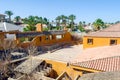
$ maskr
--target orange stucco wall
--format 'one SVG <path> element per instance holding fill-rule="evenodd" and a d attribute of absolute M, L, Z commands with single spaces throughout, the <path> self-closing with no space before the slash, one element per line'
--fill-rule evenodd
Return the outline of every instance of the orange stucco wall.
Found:
<path fill-rule="evenodd" d="M 73 70 L 74 69 L 70 66 L 67 66 L 67 63 L 56 61 L 49 60 L 45 60 L 47 63 L 52 64 L 52 68 L 56 71 L 57 76 L 56 77 L 66 71 L 67 72 L 69 76 L 72 76 L 70 77 L 74 79 L 77 75 L 82 75 L 82 72 Z"/>
<path fill-rule="evenodd" d="M 16 39 L 17 44 L 24 48 L 28 47 L 31 43 L 35 45 L 36 46 L 49 45 L 57 43 L 67 42 L 71 42 L 72 41 L 71 36 L 72 35 L 68 32 L 64 33 L 66 34 L 61 34 L 62 38 L 61 39 L 57 39 L 56 36 L 58 35 L 53 34 L 55 35 L 48 35 L 38 36 L 34 37 L 32 41 L 26 42 L 24 43 L 19 40 L 21 39 Z M 47 41 L 46 38 L 46 37 L 48 37 Z"/>
<path fill-rule="evenodd" d="M 110 40 L 112 39 L 117 40 L 117 44 L 120 44 L 120 38 L 116 38 L 104 37 L 84 37 L 83 40 L 83 47 L 84 49 L 87 48 L 97 47 L 102 46 L 110 46 Z M 93 44 L 88 44 L 87 41 L 89 39 L 93 39 Z"/>
<path fill-rule="evenodd" d="M 45 45 L 47 45 L 55 43 L 63 42 L 67 42 L 71 41 L 71 34 L 68 32 L 62 35 L 63 37 L 60 39 L 56 39 L 56 35 L 47 35 L 48 36 L 48 40 L 46 40 L 46 35 L 43 36 L 39 36 L 35 37 L 32 41 L 36 46 Z M 40 42 L 40 37 L 41 37 L 41 41 Z M 52 38 L 49 37 L 51 36 Z"/>
<path fill-rule="evenodd" d="M 56 71 L 57 76 L 56 77 L 63 73 L 63 72 L 67 72 L 67 73 L 72 79 L 73 80 L 74 80 L 76 76 L 80 75 L 81 77 L 83 75 L 82 71 L 85 71 L 94 72 L 92 73 L 97 72 L 102 72 L 100 71 L 99 71 L 91 69 L 81 67 L 77 66 L 79 67 L 72 65 L 67 66 L 67 64 L 68 63 L 59 61 L 51 60 L 45 60 L 47 63 L 52 64 L 52 69 Z M 77 70 L 74 69 L 79 69 Z"/>

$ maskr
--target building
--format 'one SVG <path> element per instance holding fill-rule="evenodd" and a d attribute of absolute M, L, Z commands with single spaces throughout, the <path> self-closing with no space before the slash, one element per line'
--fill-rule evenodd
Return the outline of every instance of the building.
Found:
<path fill-rule="evenodd" d="M 52 74 L 53 72 L 52 68 L 48 65 L 50 64 L 48 64 L 44 61 L 39 59 L 33 58 L 35 57 L 30 57 L 30 58 L 22 63 L 14 69 L 15 74 L 16 73 L 13 78 L 16 80 L 16 79 L 19 80 L 17 79 L 22 80 L 26 80 L 27 76 L 27 75 L 31 75 L 29 77 L 33 80 L 38 80 L 42 79 L 43 80 L 45 78 L 47 80 L 55 80 L 51 78 L 51 79 L 48 78 L 53 77 L 54 74 Z M 47 77 L 48 76 L 50 77 Z"/>
<path fill-rule="evenodd" d="M 69 32 L 60 30 L 56 31 L 43 31 L 43 29 L 41 25 L 42 24 L 38 24 L 36 30 L 38 31 L 25 32 L 21 32 L 15 33 L 16 37 L 17 44 L 21 44 L 19 45 L 23 46 L 21 45 L 26 46 L 32 43 L 36 46 L 40 46 L 47 45 L 46 47 L 52 46 L 55 47 L 55 44 L 67 42 L 69 42 L 73 39 L 71 39 L 71 34 Z M 24 41 L 21 40 L 24 39 Z"/>
<path fill-rule="evenodd" d="M 23 31 L 23 27 L 22 26 L 18 26 L 10 23 L 4 22 L 0 22 L 0 31 L 3 32 L 10 32 L 14 31 L 12 32 L 17 31 L 21 31 L 22 32 Z M 13 34 L 6 34 L 6 38 L 14 39 L 15 37 L 15 35 Z"/>
<path fill-rule="evenodd" d="M 120 53 L 119 48 L 120 50 L 120 45 L 116 45 L 112 46 L 107 46 L 101 47 L 91 48 L 83 50 L 82 54 L 79 54 L 75 60 L 74 59 L 72 65 L 73 65 L 79 68 L 79 67 L 83 67 L 81 68 L 88 70 L 88 72 L 96 71 L 100 72 L 115 71 L 120 71 L 120 64 L 119 66 L 120 62 Z"/>
<path fill-rule="evenodd" d="M 52 70 L 54 70 L 55 71 L 51 74 L 55 74 L 53 75 L 55 76 L 51 75 L 53 79 L 60 80 L 64 79 L 67 80 L 77 80 L 82 76 L 85 74 L 100 72 L 115 71 L 120 71 L 120 45 L 118 44 L 119 40 L 119 26 L 120 24 L 117 24 L 104 30 L 103 30 L 96 32 L 96 34 L 92 34 L 91 36 L 85 36 L 84 38 L 85 42 L 90 38 L 91 40 L 87 42 L 93 41 L 92 39 L 94 39 L 97 41 L 92 43 L 96 46 L 92 46 L 95 48 L 90 48 L 82 50 L 82 45 L 79 45 L 71 46 L 71 44 L 70 44 L 72 42 L 71 35 L 70 33 L 64 30 L 65 31 L 43 31 L 41 24 L 38 24 L 36 32 L 16 32 L 12 33 L 15 34 L 15 41 L 17 42 L 18 46 L 20 46 L 25 49 L 25 48 L 31 46 L 29 45 L 33 44 L 38 47 L 42 47 L 43 51 L 46 51 L 40 55 L 34 57 L 35 61 L 33 62 L 29 59 L 14 69 L 14 70 L 23 74 L 28 74 L 34 72 L 34 70 L 38 67 L 39 69 L 39 64 L 41 64 L 40 62 L 44 61 L 48 64 L 51 65 Z M 112 44 L 116 42 L 113 41 L 111 45 L 105 44 L 103 45 L 105 39 L 107 43 L 111 44 L 110 43 L 110 41 L 113 40 L 117 40 L 117 44 L 119 45 Z M 97 44 L 100 42 L 102 47 L 97 47 L 99 46 L 101 46 Z M 62 45 L 65 43 L 69 43 L 69 44 L 65 45 Z M 26 39 L 25 41 L 20 40 L 22 39 Z M 93 36 L 97 34 L 98 35 L 97 37 L 95 36 Z M 30 64 L 32 63 L 36 63 L 33 65 Z M 52 51 L 55 49 L 57 51 Z M 83 45 L 86 44 L 86 43 L 83 43 Z M 26 66 L 26 62 L 28 63 Z M 31 65 L 31 66 L 29 68 L 29 65 Z M 38 61 L 38 62 L 36 61 L 37 59 Z M 28 72 L 28 73 L 25 72 L 29 71 Z M 103 34 L 105 35 L 100 35 Z M 51 76 L 46 76 L 49 77 Z M 113 28 L 114 26 L 114 30 Z M 32 48 L 31 50 L 33 50 Z M 30 69 L 31 67 L 31 71 Z M 112 35 L 109 35 L 110 34 Z M 27 40 L 27 43 L 26 41 Z"/>
<path fill-rule="evenodd" d="M 109 46 L 101 47 L 86 49 L 84 51 L 80 51 L 83 50 L 79 48 L 82 46 L 78 45 L 80 46 L 76 45 L 78 46 L 64 46 L 64 48 L 56 51 L 50 54 L 51 53 L 46 53 L 38 56 L 32 57 L 34 58 L 30 60 L 30 59 L 27 60 L 14 69 L 14 70 L 23 74 L 24 73 L 26 74 L 27 72 L 32 73 L 34 73 L 35 68 L 37 68 L 40 63 L 40 62 L 44 61 L 48 64 L 52 66 L 51 67 L 54 72 L 50 73 L 53 74 L 55 76 L 51 75 L 53 79 L 58 80 L 63 80 L 61 79 L 70 80 L 77 80 L 85 78 L 84 75 L 91 75 L 92 77 L 92 74 L 100 72 L 107 72 L 116 71 L 120 71 L 120 54 L 119 48 L 120 50 L 120 45 Z M 29 67 L 30 64 L 35 64 L 33 65 Z M 37 69 L 38 70 L 41 68 Z"/>
<path fill-rule="evenodd" d="M 5 15 L 4 14 L 0 14 L 0 22 L 4 22 L 5 20 Z"/>
<path fill-rule="evenodd" d="M 40 27 L 40 24 L 37 28 L 37 31 L 24 32 L 20 32 L 20 31 L 13 30 L 6 32 L 0 32 L 0 35 L 3 37 L 0 39 L 4 40 L 6 37 L 6 35 L 13 36 L 9 38 L 13 39 L 17 44 L 17 45 L 23 48 L 27 48 L 28 47 L 32 44 L 35 46 L 40 47 L 40 49 L 41 51 L 41 48 L 45 50 L 42 51 L 52 51 L 54 49 L 59 48 L 65 44 L 71 42 L 72 40 L 71 35 L 70 33 L 66 31 L 61 31 L 63 30 L 59 31 L 42 31 L 42 27 Z M 2 26 L 3 30 L 7 28 L 5 26 L 5 28 L 3 27 Z"/>
<path fill-rule="evenodd" d="M 84 26 L 83 28 L 86 30 L 88 30 L 93 31 L 94 29 L 93 25 L 90 23 L 89 24 Z"/>
<path fill-rule="evenodd" d="M 5 32 L 13 31 L 18 30 L 19 31 L 23 31 L 22 28 L 23 30 L 22 26 L 18 26 L 10 23 L 4 22 L 0 22 L 0 31 Z"/>
<path fill-rule="evenodd" d="M 107 28 L 96 32 L 92 32 L 84 36 L 83 43 L 83 48 L 86 49 L 84 48 L 89 48 L 103 46 L 108 46 L 120 44 L 120 34 L 119 36 L 120 32 L 120 23 L 116 24 L 115 24 Z"/>

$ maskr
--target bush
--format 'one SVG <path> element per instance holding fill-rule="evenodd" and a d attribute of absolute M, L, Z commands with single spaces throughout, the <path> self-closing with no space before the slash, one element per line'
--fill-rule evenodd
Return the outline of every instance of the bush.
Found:
<path fill-rule="evenodd" d="M 78 29 L 82 32 L 84 32 L 86 30 L 82 27 L 84 26 L 78 26 Z"/>
<path fill-rule="evenodd" d="M 43 28 L 43 31 L 48 31 L 50 29 L 46 28 Z"/>

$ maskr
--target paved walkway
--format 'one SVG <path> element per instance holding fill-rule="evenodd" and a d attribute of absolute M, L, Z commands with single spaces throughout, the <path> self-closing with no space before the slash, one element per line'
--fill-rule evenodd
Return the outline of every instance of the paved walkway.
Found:
<path fill-rule="evenodd" d="M 52 53 L 47 53 L 40 55 L 37 56 L 37 58 L 43 59 L 47 59 L 59 61 L 66 62 L 71 62 L 71 61 L 75 59 L 73 58 L 76 58 L 78 54 L 81 54 L 82 53 L 83 45 L 75 45 L 73 46 L 69 46 L 62 49 L 60 49 Z"/>

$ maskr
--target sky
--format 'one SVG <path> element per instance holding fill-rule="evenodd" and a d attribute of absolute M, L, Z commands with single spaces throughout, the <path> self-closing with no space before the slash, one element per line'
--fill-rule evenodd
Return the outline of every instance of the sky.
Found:
<path fill-rule="evenodd" d="M 36 16 L 47 17 L 50 21 L 55 20 L 56 17 L 63 14 L 64 15 L 69 16 L 70 14 L 74 14 L 76 17 L 76 22 L 82 21 L 86 21 L 86 23 L 90 23 L 94 21 L 98 18 L 100 18 L 105 22 L 115 22 L 119 20 L 120 20 L 120 0 L 0 0 L 0 13 L 3 14 L 4 14 L 5 11 L 9 10 L 13 12 L 15 14 L 11 17 L 14 18 L 16 16 L 21 16 L 23 18 L 27 17 L 31 15 Z"/>

